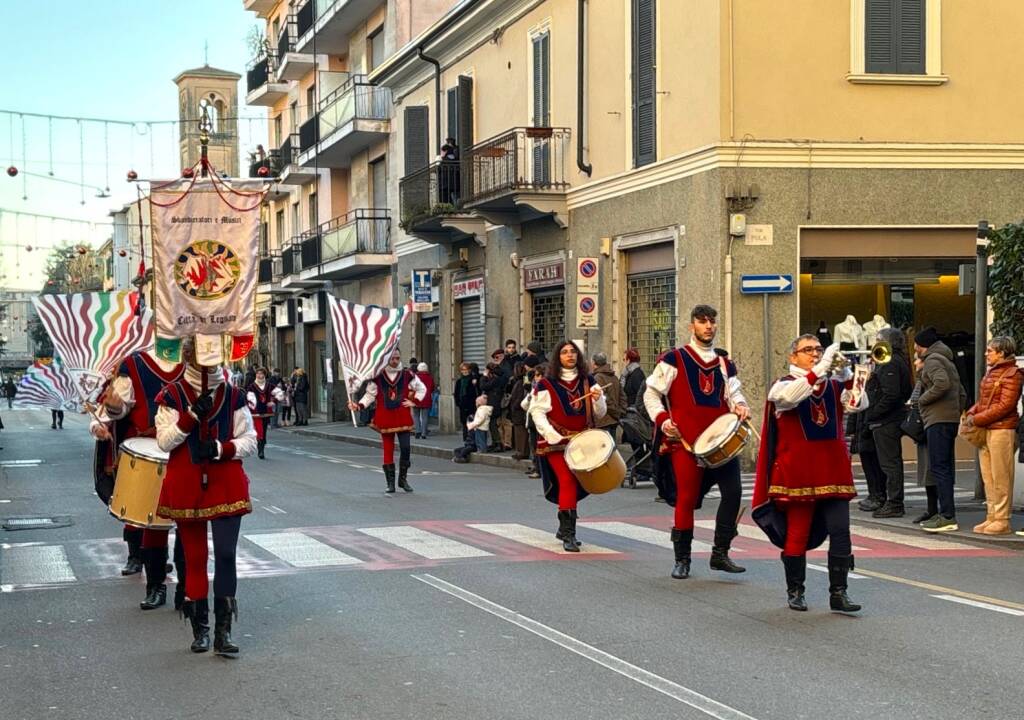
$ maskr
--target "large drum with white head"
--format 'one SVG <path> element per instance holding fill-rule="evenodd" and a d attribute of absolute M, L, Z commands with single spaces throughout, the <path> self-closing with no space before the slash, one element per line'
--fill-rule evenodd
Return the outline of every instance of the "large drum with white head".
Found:
<path fill-rule="evenodd" d="M 173 526 L 173 521 L 156 516 L 156 512 L 169 454 L 160 449 L 155 439 L 138 437 L 126 440 L 121 444 L 114 490 L 109 506 L 110 513 L 119 520 L 134 526 L 144 528 L 168 529 Z"/>
<path fill-rule="evenodd" d="M 597 494 L 605 493 L 620 486 L 627 473 L 625 462 L 617 450 L 612 436 L 606 431 L 591 429 L 582 432 L 572 437 L 566 448 L 564 456 L 568 467 L 588 493 Z"/>
<path fill-rule="evenodd" d="M 693 446 L 693 453 L 700 465 L 707 468 L 717 468 L 732 460 L 741 452 L 748 440 L 750 433 L 750 426 L 745 422 L 740 421 L 739 417 L 731 412 L 719 417 L 708 426 L 698 437 Z"/>

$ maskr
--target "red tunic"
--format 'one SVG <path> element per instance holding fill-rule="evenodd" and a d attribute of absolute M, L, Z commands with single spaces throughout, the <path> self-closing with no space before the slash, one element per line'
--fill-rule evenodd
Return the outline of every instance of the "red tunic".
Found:
<path fill-rule="evenodd" d="M 208 486 L 203 490 L 201 466 L 197 456 L 199 437 L 198 423 L 194 423 L 186 440 L 171 451 L 156 513 L 162 517 L 177 520 L 210 520 L 218 517 L 246 514 L 252 510 L 249 494 L 249 482 L 240 460 L 234 458 L 233 438 L 234 412 L 247 407 L 243 392 L 227 383 L 222 383 L 213 394 L 214 408 L 208 421 L 208 438 L 221 441 L 224 459 L 206 463 Z M 187 382 L 180 381 L 165 388 L 158 397 L 158 403 L 176 410 L 182 418 L 190 418 L 188 408 L 198 395 Z"/>
<path fill-rule="evenodd" d="M 752 506 L 757 507 L 770 499 L 780 503 L 834 499 L 849 499 L 856 496 L 849 452 L 843 436 L 844 412 L 841 399 L 844 384 L 835 380 L 829 380 L 816 387 L 812 395 L 795 407 L 776 416 L 774 403 L 767 403 Z M 787 377 L 783 379 L 805 382 L 804 378 Z"/>
<path fill-rule="evenodd" d="M 670 418 L 679 430 L 683 443 L 665 437 L 658 450 L 663 454 L 690 448 L 703 431 L 715 420 L 722 415 L 730 412 L 723 366 L 728 377 L 737 375 L 735 364 L 724 358 L 717 356 L 707 363 L 689 345 L 668 351 L 661 360 L 676 370 L 677 374 L 667 392 L 668 410 L 661 413 L 655 421 L 655 428 L 659 429 L 666 419 Z"/>
<path fill-rule="evenodd" d="M 415 400 L 415 394 L 410 386 L 414 374 L 408 370 L 402 370 L 393 383 L 387 376 L 386 371 L 382 371 L 373 381 L 377 388 L 375 410 L 370 426 L 382 434 L 389 434 L 413 431 L 414 426 L 411 409 L 401 404 L 407 399 Z"/>
<path fill-rule="evenodd" d="M 255 382 L 248 386 L 247 392 L 253 394 L 256 400 L 255 407 L 250 407 L 258 440 L 262 441 L 266 439 L 266 429 L 268 420 L 274 415 L 275 403 L 272 394 L 274 387 L 267 381 L 262 391 Z"/>
<path fill-rule="evenodd" d="M 547 419 L 558 433 L 564 437 L 558 445 L 550 445 L 543 437 L 539 436 L 536 449 L 538 456 L 553 452 L 563 452 L 571 437 L 589 428 L 586 403 L 581 401 L 574 406 L 572 401 L 585 395 L 596 382 L 592 377 L 577 376 L 575 380 L 567 382 L 561 380 L 555 381 L 545 378 L 537 383 L 535 392 L 547 391 L 551 399 L 551 409 L 547 414 Z"/>

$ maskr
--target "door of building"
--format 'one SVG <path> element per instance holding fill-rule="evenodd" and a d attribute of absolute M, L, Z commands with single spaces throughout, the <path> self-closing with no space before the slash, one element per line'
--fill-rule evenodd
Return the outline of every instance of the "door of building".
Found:
<path fill-rule="evenodd" d="M 325 375 L 324 359 L 326 355 L 326 326 L 322 323 L 307 325 L 307 335 L 308 339 L 306 356 L 308 365 L 306 369 L 310 385 L 310 412 L 316 414 L 325 413 L 327 409 L 327 389 Z"/>
<path fill-rule="evenodd" d="M 420 347 L 418 349 L 418 357 L 428 364 L 429 372 L 438 378 L 439 366 L 439 318 L 436 314 L 432 316 L 421 317 Z"/>
<path fill-rule="evenodd" d="M 676 284 L 674 271 L 631 275 L 627 277 L 627 346 L 638 349 L 643 363 L 648 367 L 653 367 L 656 359 L 662 352 L 675 346 L 676 306 Z"/>
<path fill-rule="evenodd" d="M 563 287 L 551 290 L 535 291 L 531 293 L 532 312 L 531 333 L 530 340 L 535 340 L 541 343 L 545 353 L 550 353 L 559 342 L 566 339 L 565 326 L 565 295 Z"/>
<path fill-rule="evenodd" d="M 475 297 L 460 301 L 461 339 L 461 357 L 456 362 L 468 362 L 477 363 L 482 371 L 486 359 L 485 336 L 485 328 L 481 320 L 481 301 L 479 297 Z"/>

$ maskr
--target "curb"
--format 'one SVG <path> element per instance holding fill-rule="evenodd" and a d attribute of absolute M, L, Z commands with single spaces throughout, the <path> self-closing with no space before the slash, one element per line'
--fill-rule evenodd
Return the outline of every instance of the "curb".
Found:
<path fill-rule="evenodd" d="M 382 448 L 382 443 L 379 439 L 337 434 L 314 430 L 293 430 L 289 428 L 282 428 L 281 430 L 301 435 L 367 447 Z M 530 468 L 532 464 L 528 461 L 515 460 L 510 457 L 504 457 L 499 455 L 472 453 L 470 457 L 470 463 L 478 464 L 524 471 Z M 411 454 L 451 460 L 453 449 L 413 443 L 411 447 Z"/>
<path fill-rule="evenodd" d="M 943 533 L 927 533 L 920 530 L 915 525 L 905 525 L 887 522 L 871 517 L 869 513 L 865 513 L 866 517 L 859 515 L 855 515 L 851 507 L 851 523 L 865 524 L 898 532 L 904 532 L 909 535 L 923 535 L 938 539 L 947 538 L 953 541 L 965 541 L 1000 548 L 1018 550 L 1024 550 L 1024 540 L 1015 535 L 1003 536 L 993 536 L 981 535 L 962 530 Z"/>

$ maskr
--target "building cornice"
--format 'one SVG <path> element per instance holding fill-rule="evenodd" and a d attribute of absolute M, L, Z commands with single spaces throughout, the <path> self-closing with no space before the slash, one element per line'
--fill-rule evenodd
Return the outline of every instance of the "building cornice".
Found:
<path fill-rule="evenodd" d="M 636 170 L 631 170 L 574 187 L 567 194 L 568 209 L 573 210 L 595 203 L 716 169 L 754 168 L 833 169 L 896 169 L 1015 170 L 1024 169 L 1024 144 L 862 143 L 814 141 L 796 142 L 757 142 L 732 142 L 707 145 Z"/>

